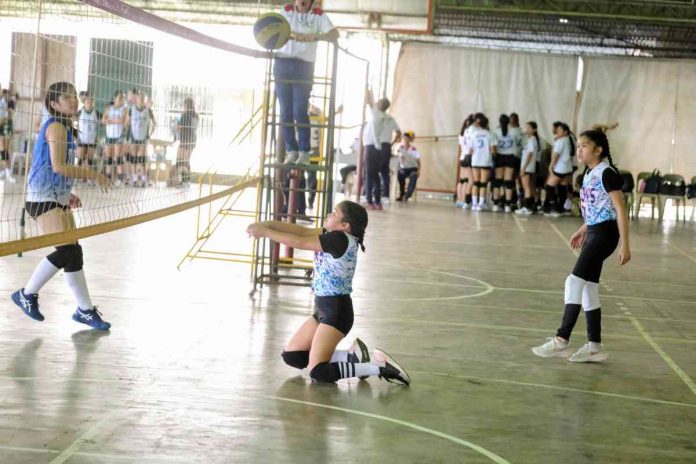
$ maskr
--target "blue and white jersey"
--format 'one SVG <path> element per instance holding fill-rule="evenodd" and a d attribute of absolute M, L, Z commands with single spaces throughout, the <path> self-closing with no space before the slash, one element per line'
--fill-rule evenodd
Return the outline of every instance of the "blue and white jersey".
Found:
<path fill-rule="evenodd" d="M 617 213 L 607 189 L 608 185 L 610 191 L 620 189 L 622 181 L 619 175 L 606 161 L 602 161 L 592 169 L 587 171 L 584 176 L 583 183 L 580 193 L 582 214 L 587 225 L 590 226 L 604 222 L 617 219 Z M 607 169 L 610 169 L 609 176 L 604 175 Z"/>
<path fill-rule="evenodd" d="M 106 126 L 106 137 L 109 138 L 114 139 L 122 137 L 124 130 L 124 125 L 120 123 L 107 123 Z M 106 112 L 107 112 L 107 118 L 110 120 L 122 120 L 127 109 L 127 105 L 125 104 L 117 108 L 111 104 Z"/>
<path fill-rule="evenodd" d="M 83 144 L 96 144 L 99 126 L 101 118 L 99 112 L 94 109 L 90 112 L 87 112 L 83 107 L 78 114 L 78 134 L 79 142 Z"/>
<path fill-rule="evenodd" d="M 149 135 L 150 111 L 149 109 L 145 107 L 138 109 L 136 105 L 131 106 L 129 111 L 130 117 L 130 132 L 132 140 L 143 141 L 147 139 Z"/>
<path fill-rule="evenodd" d="M 51 161 L 49 145 L 46 136 L 47 129 L 56 119 L 51 116 L 40 129 L 33 152 L 33 156 L 27 182 L 27 202 L 56 202 L 62 205 L 68 205 L 70 195 L 74 179 L 54 172 Z M 75 155 L 76 145 L 72 133 L 68 129 L 67 136 L 66 165 L 75 165 Z"/>
<path fill-rule="evenodd" d="M 312 288 L 316 296 L 330 296 L 349 295 L 352 291 L 352 282 L 356 267 L 358 251 L 359 246 L 356 237 L 346 233 L 348 240 L 348 246 L 344 254 L 338 258 L 334 258 L 329 252 L 315 252 L 314 259 L 314 272 Z"/>
<path fill-rule="evenodd" d="M 485 128 L 476 128 L 471 137 L 472 162 L 472 166 L 479 168 L 492 166 L 492 160 L 491 147 L 497 144 L 495 136 Z"/>
<path fill-rule="evenodd" d="M 514 138 L 514 134 L 509 130 L 507 131 L 507 135 L 503 135 L 502 129 L 498 128 L 495 131 L 495 135 L 497 142 L 497 148 L 496 152 L 500 155 L 515 155 L 516 145 L 520 142 Z"/>

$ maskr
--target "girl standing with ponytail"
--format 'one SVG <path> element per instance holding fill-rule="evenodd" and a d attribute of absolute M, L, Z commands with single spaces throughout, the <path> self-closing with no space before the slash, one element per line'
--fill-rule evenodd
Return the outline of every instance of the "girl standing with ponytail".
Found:
<path fill-rule="evenodd" d="M 599 294 L 599 281 L 603 263 L 619 245 L 619 265 L 627 264 L 631 257 L 629 243 L 628 221 L 621 189 L 623 182 L 612 160 L 607 137 L 602 131 L 590 130 L 581 134 L 577 151 L 579 161 L 585 164 L 586 168 L 581 191 L 581 206 L 585 224 L 570 238 L 570 244 L 573 249 L 582 248 L 572 274 L 567 277 L 565 284 L 565 308 L 561 324 L 555 336 L 542 345 L 532 348 L 533 353 L 541 357 L 569 357 L 569 339 L 582 307 L 585 313 L 587 324 L 588 342 L 568 359 L 574 362 L 600 362 L 608 357 L 601 344 L 601 314 Z"/>
<path fill-rule="evenodd" d="M 527 142 L 523 151 L 520 163 L 520 176 L 524 192 L 524 197 L 521 208 L 514 212 L 519 215 L 529 215 L 533 213 L 535 204 L 534 195 L 534 191 L 537 159 L 540 151 L 540 143 L 537 131 L 537 124 L 533 121 L 529 121 L 526 127 Z"/>
<path fill-rule="evenodd" d="M 337 204 L 334 210 L 326 219 L 323 229 L 311 229 L 285 222 L 269 221 L 251 224 L 246 233 L 255 238 L 265 238 L 294 248 L 315 251 L 313 286 L 316 308 L 314 314 L 306 320 L 287 344 L 281 356 L 286 364 L 299 369 L 308 368 L 312 380 L 318 382 L 335 382 L 340 379 L 376 375 L 390 382 L 396 382 L 406 385 L 410 384 L 410 377 L 388 354 L 376 348 L 372 354 L 372 363 L 367 347 L 360 339 L 355 339 L 348 351 L 336 351 L 337 344 L 351 331 L 354 319 L 351 295 L 353 278 L 357 264 L 358 248 L 365 250 L 363 242 L 368 220 L 366 209 L 350 200 Z M 360 350 L 360 357 L 355 353 Z"/>

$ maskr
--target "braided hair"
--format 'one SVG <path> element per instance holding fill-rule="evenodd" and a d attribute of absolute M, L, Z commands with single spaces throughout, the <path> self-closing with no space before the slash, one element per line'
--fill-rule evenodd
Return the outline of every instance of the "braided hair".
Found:
<path fill-rule="evenodd" d="M 581 133 L 580 137 L 585 137 L 589 139 L 598 147 L 602 148 L 600 155 L 600 160 L 607 159 L 611 167 L 618 173 L 618 169 L 614 163 L 612 158 L 610 149 L 608 139 L 606 135 L 603 131 L 599 130 L 588 130 Z M 586 165 L 585 169 L 585 173 L 587 172 L 588 168 Z"/>
<path fill-rule="evenodd" d="M 364 253 L 365 251 L 364 240 L 365 232 L 368 222 L 368 214 L 364 207 L 357 203 L 348 200 L 344 200 L 337 205 L 343 216 L 343 220 L 351 226 L 350 234 L 357 238 L 357 242 L 362 250 Z"/>

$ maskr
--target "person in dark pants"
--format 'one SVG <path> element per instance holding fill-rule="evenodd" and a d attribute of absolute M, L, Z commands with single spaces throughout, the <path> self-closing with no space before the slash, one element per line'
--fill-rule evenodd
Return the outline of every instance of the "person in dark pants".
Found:
<path fill-rule="evenodd" d="M 381 204 L 382 186 L 380 180 L 380 173 L 387 195 L 389 184 L 389 163 L 391 156 L 391 147 L 401 139 L 401 130 L 392 116 L 386 113 L 391 103 L 385 97 L 375 103 L 372 92 L 368 89 L 366 99 L 371 108 L 372 118 L 365 128 L 363 135 L 363 143 L 366 149 L 366 188 L 367 210 L 382 210 Z M 396 134 L 392 140 L 392 133 Z"/>
<path fill-rule="evenodd" d="M 397 175 L 400 189 L 400 194 L 396 201 L 408 201 L 412 196 L 415 191 L 417 181 L 421 167 L 420 154 L 416 148 L 412 143 L 415 138 L 414 131 L 406 131 L 402 137 L 402 142 L 398 150 L 399 165 L 398 176 Z M 406 178 L 409 182 L 408 190 L 405 194 L 405 188 Z"/>
<path fill-rule="evenodd" d="M 625 265 L 631 258 L 628 223 L 622 190 L 623 180 L 613 163 L 606 134 L 597 130 L 584 131 L 578 141 L 578 159 L 586 166 L 581 193 L 582 214 L 585 222 L 569 241 L 573 249 L 582 249 L 572 272 L 565 280 L 565 306 L 561 324 L 555 337 L 551 337 L 542 345 L 532 348 L 533 353 L 541 357 L 568 357 L 570 336 L 580 313 L 584 309 L 587 326 L 588 341 L 568 359 L 574 362 L 601 362 L 608 357 L 601 344 L 601 307 L 599 293 L 599 284 L 603 263 L 619 246 L 619 265 Z"/>
<path fill-rule="evenodd" d="M 275 88 L 279 103 L 283 137 L 287 156 L 285 164 L 309 164 L 310 153 L 309 100 L 312 88 L 318 40 L 335 42 L 340 35 L 321 8 L 314 5 L 314 0 L 295 0 L 294 4 L 287 4 L 281 12 L 291 26 L 291 39 L 287 44 L 277 51 L 274 69 Z"/>

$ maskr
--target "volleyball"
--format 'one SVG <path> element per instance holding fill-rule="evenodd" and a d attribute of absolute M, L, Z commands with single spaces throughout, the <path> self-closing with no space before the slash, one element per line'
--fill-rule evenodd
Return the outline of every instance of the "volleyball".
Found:
<path fill-rule="evenodd" d="M 278 49 L 284 46 L 288 41 L 290 37 L 290 26 L 288 22 L 281 14 L 273 13 L 267 13 L 260 16 L 254 25 L 253 31 L 255 39 L 260 46 L 269 50 Z"/>

